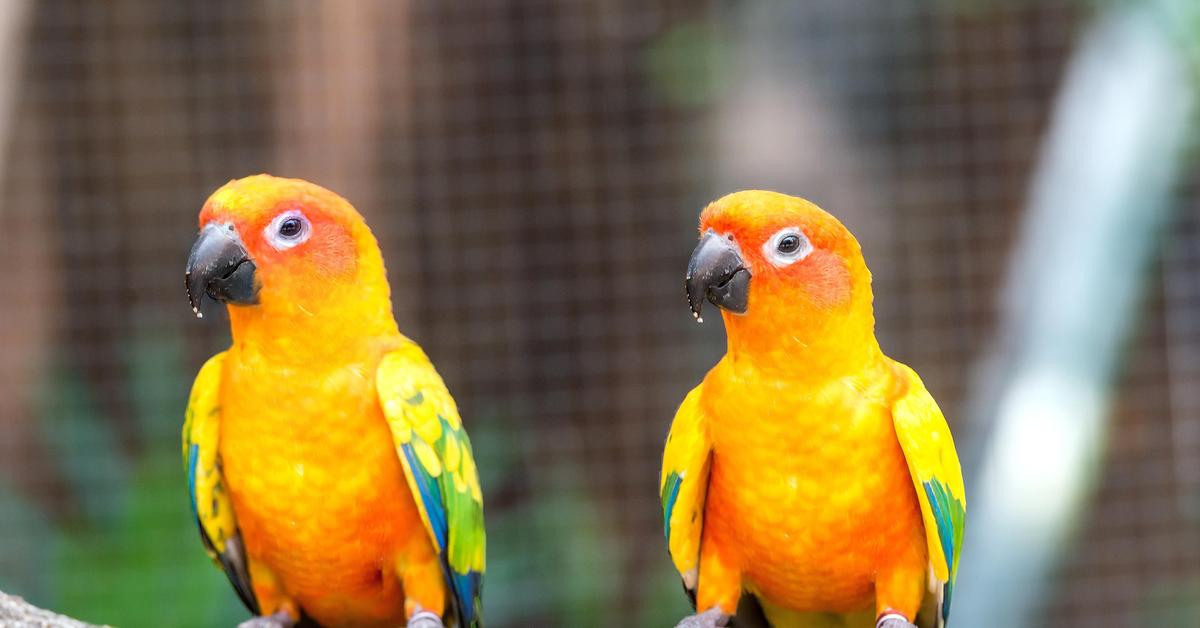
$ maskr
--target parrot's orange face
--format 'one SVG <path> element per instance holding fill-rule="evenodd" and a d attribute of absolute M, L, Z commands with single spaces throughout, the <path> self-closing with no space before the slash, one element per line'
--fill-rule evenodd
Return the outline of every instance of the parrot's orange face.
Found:
<path fill-rule="evenodd" d="M 794 308 L 834 311 L 849 304 L 853 292 L 868 280 L 857 242 L 836 218 L 803 199 L 766 191 L 745 191 L 731 194 L 712 203 L 702 212 L 700 225 L 701 241 L 694 252 L 688 277 L 691 304 L 697 316 L 704 298 L 734 314 L 753 316 L 755 309 Z"/>
<path fill-rule="evenodd" d="M 810 345 L 806 334 L 828 333 L 830 326 L 870 316 L 870 276 L 855 238 L 836 218 L 804 199 L 766 191 L 742 191 L 725 196 L 709 205 L 700 216 L 700 241 L 690 260 L 686 282 L 689 304 L 699 320 L 705 299 L 723 310 L 728 329 L 742 332 L 742 336 L 776 336 L 786 330 L 789 336 Z"/>
<path fill-rule="evenodd" d="M 200 214 L 200 234 L 188 260 L 186 282 L 191 303 L 198 315 L 202 295 L 234 306 L 253 306 L 265 301 L 288 301 L 301 306 L 314 306 L 337 287 L 353 285 L 358 267 L 360 240 L 366 228 L 361 216 L 343 199 L 329 191 L 304 181 L 257 175 L 230 182 L 215 192 L 206 202 Z"/>

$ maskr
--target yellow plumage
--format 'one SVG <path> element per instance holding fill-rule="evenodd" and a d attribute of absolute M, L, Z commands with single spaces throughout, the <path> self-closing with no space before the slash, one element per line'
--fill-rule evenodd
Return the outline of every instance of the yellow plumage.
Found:
<path fill-rule="evenodd" d="M 945 419 L 913 370 L 884 356 L 874 337 L 870 276 L 856 241 L 836 219 L 804 200 L 768 192 L 751 191 L 726 196 L 706 209 L 701 220 L 702 241 L 689 268 L 688 287 L 696 315 L 704 298 L 722 305 L 730 345 L 726 355 L 685 399 L 673 422 L 664 453 L 661 481 L 665 531 L 673 561 L 701 611 L 713 608 L 732 614 L 744 592 L 756 596 L 774 626 L 871 626 L 875 616 L 894 612 L 912 621 L 926 598 L 936 603 L 936 623 L 944 622 L 960 549 L 965 499 L 960 467 Z M 930 573 L 936 582 L 930 596 Z"/>
<path fill-rule="evenodd" d="M 254 613 L 310 617 L 325 625 L 396 625 L 424 610 L 464 627 L 481 625 L 480 586 L 485 565 L 482 493 L 469 442 L 453 399 L 422 349 L 399 332 L 392 317 L 387 281 L 378 247 L 361 217 L 343 198 L 310 183 L 261 175 L 232 182 L 214 194 L 201 212 L 201 234 L 188 265 L 187 286 L 195 308 L 204 293 L 228 301 L 233 345 L 204 365 L 194 385 L 184 429 L 184 455 L 194 509 L 206 546 Z"/>

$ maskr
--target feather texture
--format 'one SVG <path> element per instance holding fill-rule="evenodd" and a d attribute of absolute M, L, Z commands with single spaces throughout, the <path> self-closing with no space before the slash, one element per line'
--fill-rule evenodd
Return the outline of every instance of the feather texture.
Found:
<path fill-rule="evenodd" d="M 942 589 L 940 593 L 939 626 L 948 620 L 963 538 L 966 502 L 961 468 L 949 428 L 939 408 L 915 372 L 903 364 L 895 363 L 898 376 L 905 384 L 905 392 L 893 405 L 893 420 L 898 438 L 905 455 L 921 506 L 933 575 Z"/>
<path fill-rule="evenodd" d="M 224 571 L 241 600 L 252 613 L 258 614 L 260 610 L 251 585 L 243 541 L 237 525 L 236 516 L 222 476 L 219 453 L 220 406 L 219 399 L 221 370 L 225 354 L 220 353 L 207 360 L 195 379 L 186 412 L 183 433 L 183 456 L 192 513 L 196 520 L 202 541 L 209 556 Z"/>
<path fill-rule="evenodd" d="M 660 485 L 664 529 L 672 559 L 699 610 L 735 611 L 749 594 L 759 601 L 766 619 L 777 628 L 832 625 L 869 626 L 881 614 L 894 613 L 913 620 L 936 600 L 938 625 L 948 617 L 961 544 L 965 505 L 961 471 L 946 421 L 914 372 L 884 355 L 875 337 L 871 277 L 857 240 L 837 219 L 803 198 L 752 189 L 727 195 L 706 207 L 700 218 L 701 240 L 688 266 L 687 292 L 694 315 L 705 299 L 722 308 L 728 351 L 685 400 L 676 415 L 665 450 Z M 796 236 L 809 244 L 802 257 L 781 249 L 783 236 Z"/>
<path fill-rule="evenodd" d="M 471 446 L 454 401 L 423 351 L 414 343 L 408 343 L 384 357 L 377 371 L 377 388 L 381 403 L 408 481 L 428 532 L 441 558 L 448 587 L 453 591 L 454 606 L 463 625 L 481 626 L 481 590 L 485 564 L 485 540 L 482 494 Z"/>

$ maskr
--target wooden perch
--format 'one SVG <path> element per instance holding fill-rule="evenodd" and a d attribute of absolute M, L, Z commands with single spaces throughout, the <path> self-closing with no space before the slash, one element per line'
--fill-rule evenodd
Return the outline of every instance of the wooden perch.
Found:
<path fill-rule="evenodd" d="M 19 597 L 8 595 L 0 592 L 0 626 L 7 628 L 101 628 L 96 626 L 32 606 Z"/>

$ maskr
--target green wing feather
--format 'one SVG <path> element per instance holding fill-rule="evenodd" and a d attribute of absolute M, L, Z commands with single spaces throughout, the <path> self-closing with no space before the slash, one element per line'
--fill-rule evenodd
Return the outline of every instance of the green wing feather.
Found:
<path fill-rule="evenodd" d="M 220 427 L 220 379 L 225 353 L 220 353 L 209 359 L 201 369 L 194 382 L 186 412 L 182 436 L 184 466 L 188 484 L 190 503 L 205 549 L 212 559 L 226 574 L 232 585 L 247 608 L 256 615 L 260 612 L 250 581 L 245 550 L 229 495 L 225 489 L 218 450 Z"/>
<path fill-rule="evenodd" d="M 377 370 L 376 383 L 380 401 L 410 487 L 426 528 L 441 558 L 448 589 L 453 592 L 455 610 L 461 626 L 482 626 L 481 605 L 482 580 L 485 569 L 485 538 L 482 494 L 471 446 L 454 401 L 429 360 L 415 343 L 408 342 L 384 357 Z"/>
<path fill-rule="evenodd" d="M 939 604 L 938 625 L 943 627 L 948 620 L 954 583 L 956 578 L 962 545 L 966 505 L 965 492 L 961 469 L 950 430 L 943 415 L 915 372 L 906 366 L 896 363 L 896 372 L 907 384 L 902 395 L 892 405 L 893 420 L 898 439 L 903 450 L 920 504 L 925 528 L 932 574 L 940 586 L 936 592 Z"/>
<path fill-rule="evenodd" d="M 660 479 L 660 495 L 663 511 L 663 525 L 670 555 L 694 604 L 698 575 L 699 556 L 711 453 L 711 444 L 699 404 L 701 385 L 691 391 L 678 409 L 666 442 Z"/>

